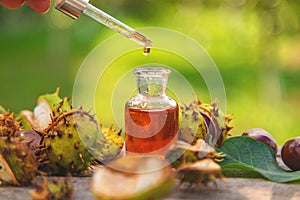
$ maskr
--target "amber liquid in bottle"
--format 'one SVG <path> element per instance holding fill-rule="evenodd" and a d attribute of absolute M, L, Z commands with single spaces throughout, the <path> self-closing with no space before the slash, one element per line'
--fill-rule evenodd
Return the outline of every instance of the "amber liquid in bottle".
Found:
<path fill-rule="evenodd" d="M 126 150 L 127 154 L 133 153 L 154 154 L 162 155 L 166 153 L 173 141 L 177 140 L 178 118 L 178 107 L 164 109 L 152 110 L 146 110 L 134 108 L 125 107 L 126 139 Z"/>

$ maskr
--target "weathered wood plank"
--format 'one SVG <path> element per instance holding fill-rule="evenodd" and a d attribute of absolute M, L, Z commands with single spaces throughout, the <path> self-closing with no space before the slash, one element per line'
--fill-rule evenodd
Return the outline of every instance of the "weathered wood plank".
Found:
<path fill-rule="evenodd" d="M 288 184 L 276 183 L 260 179 L 227 178 L 225 178 L 217 182 L 218 187 L 216 188 L 212 184 L 209 190 L 203 187 L 199 188 L 199 190 L 195 191 L 184 192 L 175 187 L 171 194 L 166 197 L 165 200 L 193 199 L 212 200 L 220 199 L 227 200 L 257 200 L 261 199 L 266 200 L 300 200 L 300 184 Z M 84 178 L 72 177 L 71 179 L 76 191 L 75 194 L 75 200 L 93 200 L 95 199 L 89 189 L 89 185 L 91 178 Z M 0 189 L 0 199 L 19 200 L 29 200 L 31 199 L 28 193 L 30 188 L 15 187 L 7 186 L 3 187 L 3 185 Z"/>

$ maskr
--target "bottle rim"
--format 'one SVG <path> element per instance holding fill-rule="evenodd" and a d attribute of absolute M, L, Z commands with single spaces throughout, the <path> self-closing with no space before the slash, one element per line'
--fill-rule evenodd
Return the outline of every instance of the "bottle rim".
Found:
<path fill-rule="evenodd" d="M 163 77 L 168 76 L 171 72 L 171 70 L 165 68 L 159 67 L 138 67 L 140 68 L 135 68 L 133 72 L 136 76 L 140 76 L 142 77 L 146 76 L 153 77 Z"/>

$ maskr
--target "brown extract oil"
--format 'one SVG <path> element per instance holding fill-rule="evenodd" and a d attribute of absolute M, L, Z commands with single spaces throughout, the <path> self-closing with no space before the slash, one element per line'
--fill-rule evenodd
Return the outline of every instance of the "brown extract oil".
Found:
<path fill-rule="evenodd" d="M 170 146 L 174 140 L 177 140 L 178 120 L 178 106 L 170 108 L 155 110 L 139 109 L 126 107 L 125 110 L 126 151 L 128 154 L 133 153 L 159 154 L 161 155 L 165 154 Z"/>

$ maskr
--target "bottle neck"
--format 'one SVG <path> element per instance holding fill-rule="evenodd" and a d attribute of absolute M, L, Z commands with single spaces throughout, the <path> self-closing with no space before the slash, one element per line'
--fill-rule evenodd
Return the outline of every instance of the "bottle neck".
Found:
<path fill-rule="evenodd" d="M 145 96 L 153 96 L 151 97 L 158 96 L 162 96 L 166 95 L 166 91 L 168 79 L 168 75 L 170 74 L 170 70 L 162 68 L 137 68 L 133 71 L 136 76 L 137 90 L 138 94 Z"/>
<path fill-rule="evenodd" d="M 166 95 L 166 91 L 168 78 L 167 76 L 163 77 L 156 77 L 158 76 L 152 77 L 153 76 L 141 77 L 137 76 L 137 90 L 138 94 L 145 96 L 153 96 L 151 97 L 158 96 L 162 96 Z"/>

